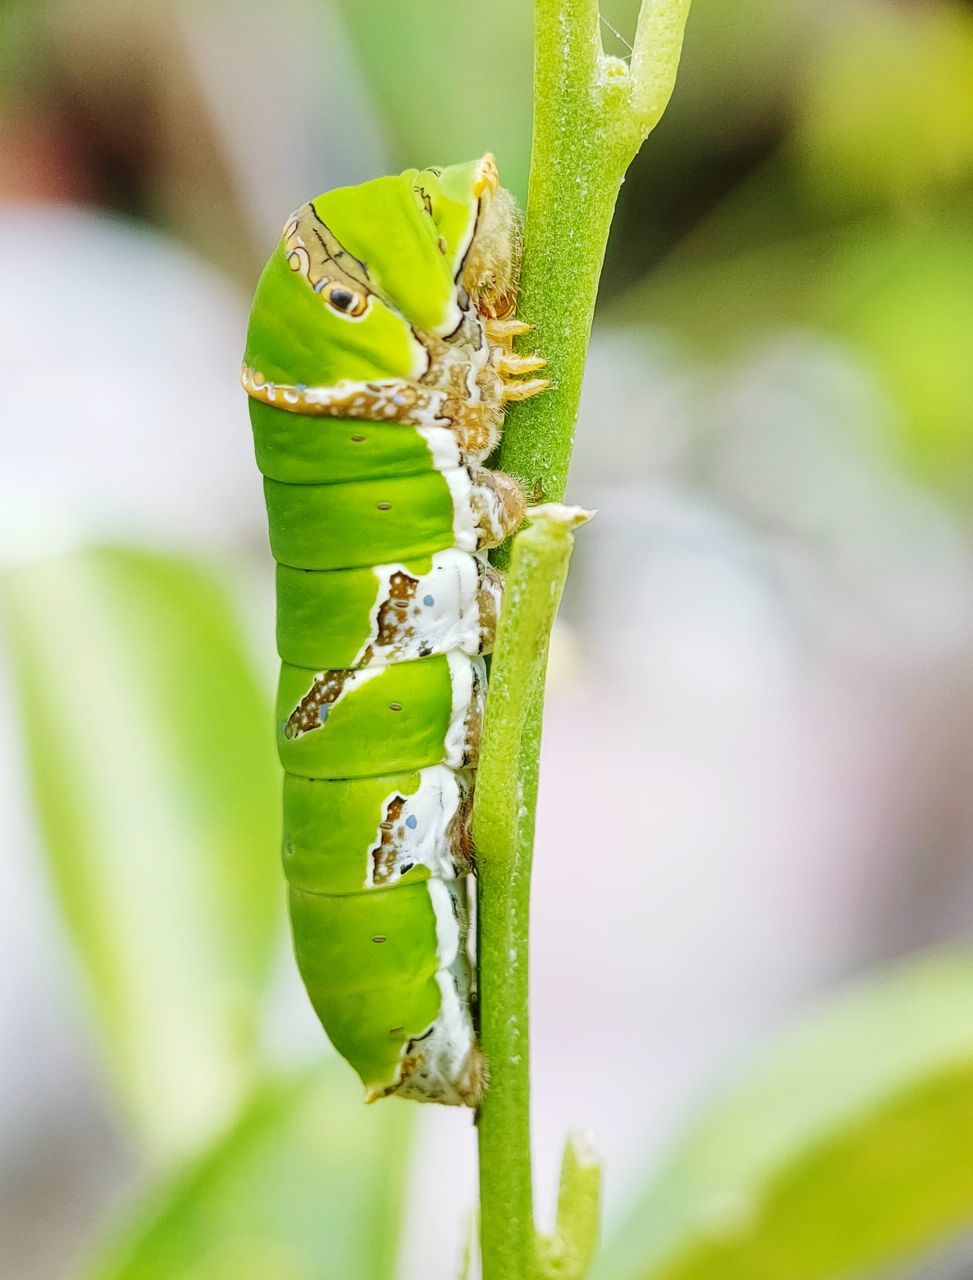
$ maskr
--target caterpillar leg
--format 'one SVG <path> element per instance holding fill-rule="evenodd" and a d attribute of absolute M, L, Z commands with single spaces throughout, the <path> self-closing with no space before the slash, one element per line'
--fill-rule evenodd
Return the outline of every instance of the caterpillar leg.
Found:
<path fill-rule="evenodd" d="M 488 337 L 491 341 L 499 345 L 508 345 L 515 337 L 523 335 L 531 331 L 533 327 L 525 321 L 514 317 L 500 319 L 488 318 L 485 322 L 485 330 Z"/>
<path fill-rule="evenodd" d="M 495 547 L 520 527 L 524 520 L 526 511 L 526 499 L 522 486 L 515 478 L 505 473 L 479 468 L 470 472 L 472 483 L 470 502 L 478 535 L 478 549 Z"/>
<path fill-rule="evenodd" d="M 537 378 L 519 382 L 504 383 L 501 393 L 501 399 L 504 404 L 525 400 L 539 394 L 551 384 L 548 379 Z"/>
<path fill-rule="evenodd" d="M 545 366 L 547 362 L 544 358 L 536 355 L 523 355 L 511 353 L 500 356 L 496 366 L 502 376 L 510 375 L 516 376 L 537 371 Z"/>

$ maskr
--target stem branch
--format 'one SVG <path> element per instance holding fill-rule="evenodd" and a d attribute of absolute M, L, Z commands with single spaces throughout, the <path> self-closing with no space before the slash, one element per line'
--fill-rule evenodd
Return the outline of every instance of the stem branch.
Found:
<path fill-rule="evenodd" d="M 601 1184 L 601 1163 L 597 1152 L 585 1133 L 569 1133 L 563 1155 L 554 1238 L 541 1242 L 541 1274 L 554 1280 L 584 1280 L 595 1257 L 598 1237 Z"/>
<path fill-rule="evenodd" d="M 479 1122 L 482 1251 L 484 1276 L 494 1280 L 524 1280 L 533 1274 L 535 1245 L 532 1204 L 529 1120 L 528 947 L 529 877 L 537 772 L 522 769 L 522 757 L 537 758 L 540 722 L 528 716 L 535 687 L 543 675 L 550 632 L 564 584 L 573 543 L 572 529 L 589 515 L 557 504 L 536 510 L 532 524 L 515 538 L 491 672 L 490 693 L 483 730 L 473 817 L 479 889 L 480 1040 L 491 1075 Z"/>
<path fill-rule="evenodd" d="M 630 106 L 633 117 L 645 138 L 661 119 L 673 92 L 691 0 L 643 0 L 632 53 Z"/>

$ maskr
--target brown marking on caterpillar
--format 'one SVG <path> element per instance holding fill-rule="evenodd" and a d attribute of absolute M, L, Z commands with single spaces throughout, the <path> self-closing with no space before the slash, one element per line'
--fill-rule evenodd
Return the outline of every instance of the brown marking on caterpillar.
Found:
<path fill-rule="evenodd" d="M 339 669 L 317 673 L 310 689 L 291 713 L 284 727 L 284 738 L 293 739 L 321 728 L 327 719 L 328 709 L 338 700 L 348 683 L 355 678 L 355 670 Z"/>
<path fill-rule="evenodd" d="M 361 657 L 359 665 L 367 665 L 374 659 L 377 648 L 392 650 L 404 646 L 415 634 L 415 626 L 413 621 L 415 596 L 419 585 L 419 580 L 399 569 L 389 576 L 388 594 L 378 607 L 374 640 L 368 644 Z"/>
<path fill-rule="evenodd" d="M 392 660 L 415 641 L 419 631 L 416 620 L 422 613 L 416 601 L 421 579 L 399 569 L 389 576 L 387 593 L 378 606 L 373 638 L 363 651 L 355 666 L 369 666 L 381 652 L 387 660 Z M 476 601 L 479 634 L 478 652 L 489 653 L 494 645 L 503 588 L 503 575 L 486 561 L 477 559 L 478 581 Z M 429 656 L 430 649 L 419 648 L 417 657 Z M 493 476 L 502 473 L 484 473 Z"/>
<path fill-rule="evenodd" d="M 382 822 L 379 827 L 379 839 L 369 852 L 372 863 L 372 886 L 388 885 L 393 875 L 402 832 L 401 817 L 406 800 L 402 795 L 397 794 L 389 799 Z"/>
<path fill-rule="evenodd" d="M 378 609 L 376 632 L 376 643 L 387 648 L 412 637 L 416 632 L 410 618 L 412 608 L 420 580 L 402 571 L 397 570 L 389 576 L 388 594 Z"/>
<path fill-rule="evenodd" d="M 477 383 L 483 400 L 471 404 L 466 377 L 470 365 L 455 361 L 449 364 L 433 364 L 421 383 L 398 379 L 364 383 L 344 380 L 329 387 L 303 387 L 268 380 L 259 370 L 247 365 L 241 367 L 241 382 L 248 395 L 269 405 L 289 411 L 315 416 L 374 421 L 416 426 L 444 426 L 452 430 L 463 455 L 482 456 L 498 441 L 503 412 L 504 385 L 495 370 L 487 368 L 478 374 Z"/>
<path fill-rule="evenodd" d="M 313 202 L 308 202 L 293 213 L 282 231 L 285 255 L 295 271 L 300 270 L 314 292 L 326 295 L 335 290 L 348 292 L 364 302 L 370 294 L 389 301 L 371 279 L 365 265 L 345 249 L 318 215 Z M 299 258 L 296 266 L 291 259 L 295 253 Z"/>

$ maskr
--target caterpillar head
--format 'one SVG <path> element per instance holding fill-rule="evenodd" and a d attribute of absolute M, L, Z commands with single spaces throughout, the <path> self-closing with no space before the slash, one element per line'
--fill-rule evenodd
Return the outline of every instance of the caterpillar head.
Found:
<path fill-rule="evenodd" d="M 522 241 L 520 216 L 513 196 L 500 185 L 495 158 L 489 152 L 476 161 L 443 169 L 426 169 L 416 176 L 415 191 L 435 227 L 441 250 L 451 265 L 453 278 L 460 291 L 460 302 L 464 292 L 479 312 L 486 317 L 503 318 L 515 310 Z"/>
<path fill-rule="evenodd" d="M 275 382 L 327 386 L 339 381 L 421 377 L 428 365 L 429 355 L 420 335 L 446 340 L 462 331 L 464 315 L 471 307 L 487 318 L 509 315 L 514 308 L 520 253 L 520 223 L 513 198 L 500 186 L 495 162 L 491 154 L 474 161 L 441 169 L 411 170 L 355 186 L 332 190 L 304 204 L 288 220 L 257 287 L 244 362 Z"/>

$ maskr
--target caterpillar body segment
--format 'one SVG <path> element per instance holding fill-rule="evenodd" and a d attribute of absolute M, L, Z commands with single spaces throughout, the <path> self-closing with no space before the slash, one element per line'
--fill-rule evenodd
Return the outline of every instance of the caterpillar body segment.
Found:
<path fill-rule="evenodd" d="M 319 779 L 287 774 L 285 780 L 284 864 L 288 879 L 293 886 L 312 894 L 346 895 L 361 893 L 364 889 L 387 888 L 405 881 L 417 882 L 433 876 L 453 880 L 471 869 L 472 851 L 469 828 L 472 799 L 472 775 L 440 765 L 417 770 L 355 779 Z"/>
<path fill-rule="evenodd" d="M 276 575 L 278 652 L 283 661 L 299 666 L 319 664 L 333 669 L 421 658 L 454 650 L 473 656 L 492 650 L 502 592 L 501 576 L 485 560 L 451 547 L 417 560 L 317 574 L 278 564 Z"/>
<path fill-rule="evenodd" d="M 517 482 L 480 465 L 498 440 L 506 400 L 543 389 L 543 379 L 512 382 L 517 374 L 535 374 L 543 361 L 511 353 L 512 339 L 528 327 L 513 316 L 519 267 L 519 220 L 490 155 L 469 164 L 406 173 L 323 194 L 291 215 L 257 286 L 243 366 L 258 465 L 263 472 L 271 548 L 277 564 L 277 644 L 282 663 L 276 710 L 278 752 L 285 771 L 283 854 L 296 956 L 310 998 L 332 1042 L 361 1075 L 369 1101 L 393 1093 L 422 1100 L 476 1106 L 485 1078 L 472 1022 L 466 878 L 472 865 L 470 814 L 487 678 L 482 656 L 492 649 L 503 585 L 484 554 L 521 525 L 526 501 Z"/>

